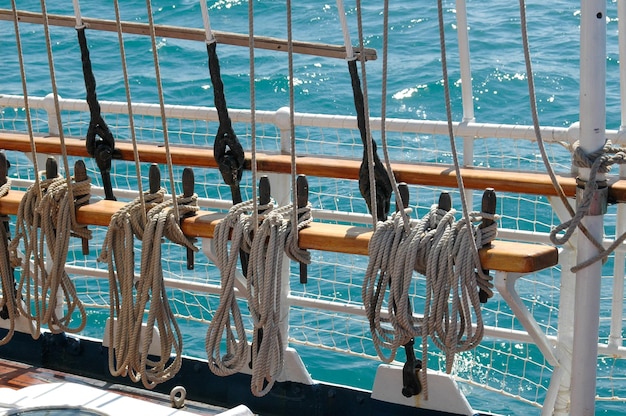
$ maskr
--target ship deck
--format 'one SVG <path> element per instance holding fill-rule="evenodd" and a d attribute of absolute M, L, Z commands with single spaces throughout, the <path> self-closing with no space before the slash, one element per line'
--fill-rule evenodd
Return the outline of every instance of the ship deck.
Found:
<path fill-rule="evenodd" d="M 0 359 L 0 390 L 7 388 L 15 390 L 42 384 L 66 382 L 96 388 L 104 392 L 118 394 L 169 408 L 173 409 L 168 395 L 137 388 L 81 376 L 65 372 L 5 359 Z M 189 400 L 185 400 L 184 410 L 196 414 L 210 416 L 220 414 L 228 409 Z M 3 414 L 1 407 L 0 414 Z"/>

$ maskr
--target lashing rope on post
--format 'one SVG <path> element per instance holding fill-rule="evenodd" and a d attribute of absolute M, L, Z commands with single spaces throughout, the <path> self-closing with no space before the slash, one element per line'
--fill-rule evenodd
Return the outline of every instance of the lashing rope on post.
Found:
<path fill-rule="evenodd" d="M 608 139 L 604 146 L 591 154 L 585 154 L 576 141 L 571 148 L 574 167 L 590 169 L 589 178 L 586 182 L 577 184 L 583 189 L 582 196 L 576 211 L 574 211 L 557 179 L 546 151 L 544 142 L 541 132 L 537 107 L 534 80 L 526 20 L 526 0 L 519 0 L 521 29 L 527 77 L 531 112 L 536 139 L 546 170 L 559 197 L 571 218 L 551 230 L 550 235 L 551 242 L 556 245 L 563 245 L 570 239 L 577 227 L 598 250 L 597 254 L 571 268 L 571 272 L 575 273 L 580 270 L 600 260 L 604 260 L 618 247 L 626 240 L 626 233 L 617 237 L 609 247 L 605 248 L 601 242 L 594 238 L 582 222 L 583 218 L 588 214 L 592 199 L 599 188 L 596 178 L 599 173 L 608 173 L 612 165 L 626 163 L 626 154 L 622 148 L 613 146 Z M 561 232 L 565 233 L 559 236 Z"/>
<path fill-rule="evenodd" d="M 65 264 L 69 247 L 69 237 L 74 236 L 87 239 L 91 238 L 91 233 L 84 225 L 76 224 L 72 213 L 76 204 L 83 204 L 84 200 L 74 200 L 73 195 L 83 195 L 88 199 L 90 190 L 90 180 L 72 183 L 72 191 L 68 189 L 67 180 L 59 175 L 41 181 L 41 193 L 35 184 L 28 188 L 18 207 L 15 236 L 10 245 L 10 254 L 13 267 L 22 266 L 23 271 L 17 291 L 25 298 L 20 307 L 22 313 L 36 323 L 36 329 L 32 336 L 37 339 L 42 325 L 46 324 L 52 333 L 66 332 L 71 333 L 80 332 L 86 325 L 86 312 L 82 303 L 78 297 L 75 287 L 65 270 Z M 62 307 L 56 295 L 61 290 L 67 310 L 62 316 L 58 316 L 58 309 Z M 80 316 L 80 321 L 77 327 L 70 327 L 72 315 L 76 310 Z M 18 247 L 23 241 L 23 257 L 18 256 Z M 50 258 L 46 262 L 46 249 Z M 30 305 L 34 305 L 35 311 L 33 313 Z M 52 170 L 56 175 L 56 166 Z"/>
<path fill-rule="evenodd" d="M 574 144 L 573 161 L 574 166 L 579 167 L 590 168 L 589 179 L 583 183 L 579 183 L 579 187 L 583 187 L 582 196 L 575 213 L 570 220 L 565 221 L 551 230 L 550 237 L 551 241 L 557 245 L 563 245 L 570 239 L 576 229 L 582 227 L 582 219 L 589 214 L 590 208 L 594 197 L 599 188 L 597 177 L 598 173 L 608 173 L 613 164 L 626 164 L 626 152 L 620 147 L 613 146 L 611 142 L 607 140 L 602 148 L 591 154 L 586 154 L 577 144 Z M 598 261 L 603 260 L 626 240 L 626 232 L 615 239 L 611 245 L 605 249 L 601 246 L 602 249 L 595 255 L 571 268 L 574 273 Z M 561 232 L 565 233 L 561 236 L 557 235 Z"/>

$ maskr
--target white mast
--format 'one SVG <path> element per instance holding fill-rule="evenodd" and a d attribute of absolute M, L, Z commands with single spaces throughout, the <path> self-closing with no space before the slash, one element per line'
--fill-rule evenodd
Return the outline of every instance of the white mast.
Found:
<path fill-rule="evenodd" d="M 586 0 L 581 2 L 580 92 L 580 146 L 587 155 L 601 148 L 605 142 L 606 112 L 605 108 L 606 60 L 606 2 L 602 0 Z M 575 304 L 571 384 L 571 415 L 593 415 L 595 407 L 596 383 L 596 372 L 598 345 L 601 276 L 601 261 L 576 272 Z M 603 212 L 602 207 L 606 207 L 606 196 L 602 202 L 602 192 L 598 190 L 599 202 L 592 205 L 589 215 L 583 219 L 583 223 L 598 242 L 603 240 Z M 599 252 L 582 233 L 578 233 L 578 248 L 577 263 L 583 262 Z M 590 173 L 588 168 L 580 168 L 580 179 L 587 181 Z M 598 175 L 598 180 L 604 180 L 603 175 Z"/>

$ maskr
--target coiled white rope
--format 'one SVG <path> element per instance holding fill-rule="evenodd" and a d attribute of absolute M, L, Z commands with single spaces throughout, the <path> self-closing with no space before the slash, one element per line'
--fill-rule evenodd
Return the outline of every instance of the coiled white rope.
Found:
<path fill-rule="evenodd" d="M 158 192 L 144 194 L 143 202 L 148 210 L 147 222 L 143 222 L 142 198 L 135 199 L 112 217 L 99 260 L 108 262 L 111 303 L 111 319 L 117 317 L 117 322 L 109 324 L 109 335 L 112 342 L 109 349 L 109 369 L 112 375 L 128 375 L 135 382 L 141 381 L 144 386 L 151 389 L 175 376 L 182 364 L 182 336 L 175 318 L 170 308 L 164 283 L 161 259 L 161 244 L 164 237 L 177 244 L 197 250 L 181 230 L 176 212 L 184 214 L 194 213 L 198 210 L 196 193 L 190 197 L 177 196 L 178 210 L 174 210 L 174 200 L 163 200 L 165 189 L 161 188 Z M 149 358 L 149 352 L 153 337 L 152 328 L 156 325 L 159 331 L 161 357 L 157 362 Z M 134 240 L 135 235 L 142 241 L 140 278 L 135 281 Z M 173 349 L 175 358 L 169 362 Z M 150 306 L 146 316 L 145 311 L 149 302 Z M 147 329 L 144 334 L 144 325 Z"/>
<path fill-rule="evenodd" d="M 10 263 L 9 252 L 9 236 L 4 224 L 8 224 L 8 217 L 0 218 L 0 257 L 0 273 L 2 288 L 2 298 L 0 302 L 0 310 L 6 311 L 6 315 L 1 318 L 9 320 L 9 327 L 7 333 L 0 341 L 0 345 L 4 345 L 11 340 L 15 329 L 15 322 L 18 315 L 15 284 L 13 276 L 13 270 Z M 6 196 L 9 192 L 11 183 L 8 177 L 6 181 L 0 188 L 0 198 Z M 0 163 L 5 163 L 5 159 L 1 159 Z"/>
<path fill-rule="evenodd" d="M 214 237 L 216 257 L 215 262 L 220 271 L 221 285 L 220 302 L 207 331 L 205 342 L 209 368 L 215 375 L 224 376 L 234 374 L 242 368 L 247 358 L 248 344 L 245 329 L 235 293 L 236 268 L 240 249 L 248 251 L 251 244 L 251 237 L 253 216 L 251 213 L 255 207 L 261 211 L 259 219 L 273 209 L 273 203 L 266 205 L 257 205 L 251 200 L 234 205 L 222 221 L 217 224 L 214 233 Z M 225 337 L 226 353 L 222 355 L 222 341 Z M 234 334 L 231 325 L 234 324 Z"/>
<path fill-rule="evenodd" d="M 35 184 L 28 188 L 18 207 L 15 236 L 10 245 L 10 256 L 13 267 L 22 266 L 23 271 L 17 291 L 24 296 L 24 302 L 19 303 L 20 313 L 37 323 L 32 335 L 35 339 L 39 337 L 41 326 L 45 324 L 52 333 L 66 332 L 71 333 L 80 332 L 86 325 L 86 312 L 78 296 L 74 285 L 64 269 L 71 235 L 83 238 L 91 238 L 90 231 L 85 227 L 75 223 L 73 212 L 76 204 L 85 203 L 84 199 L 75 201 L 72 195 L 84 195 L 87 199 L 91 188 L 89 180 L 72 183 L 72 190 L 68 189 L 67 180 L 60 176 L 55 178 L 41 181 L 42 194 Z M 62 316 L 57 316 L 57 294 L 60 287 L 68 310 Z M 79 311 L 80 321 L 77 327 L 70 327 L 73 311 Z M 18 254 L 19 241 L 23 242 L 23 261 Z M 46 263 L 46 249 L 49 253 L 50 261 Z M 31 308 L 34 304 L 34 314 Z"/>
<path fill-rule="evenodd" d="M 169 305 L 167 293 L 163 279 L 162 256 L 162 238 L 165 237 L 172 242 L 196 251 L 198 250 L 189 239 L 185 236 L 180 227 L 180 215 L 186 215 L 197 212 L 197 193 L 189 197 L 180 195 L 173 199 L 165 201 L 151 209 L 147 215 L 148 219 L 142 240 L 141 261 L 141 276 L 137 285 L 137 318 L 133 330 L 130 347 L 133 352 L 138 348 L 140 352 L 140 363 L 139 371 L 143 385 L 147 388 L 154 388 L 157 384 L 167 381 L 176 375 L 182 365 L 182 335 L 174 315 Z M 156 325 L 159 331 L 160 343 L 160 359 L 155 361 L 149 358 L 149 349 L 153 336 L 152 328 Z M 141 346 L 137 345 L 141 337 L 143 319 L 138 319 L 144 309 L 150 304 L 146 322 L 147 330 Z M 169 362 L 172 348 L 175 354 L 173 360 Z"/>
<path fill-rule="evenodd" d="M 252 371 L 251 390 L 254 395 L 259 397 L 268 393 L 282 370 L 284 349 L 279 324 L 281 320 L 280 309 L 282 264 L 284 251 L 292 260 L 310 264 L 310 253 L 298 247 L 296 233 L 311 222 L 310 204 L 297 210 L 298 223 L 294 228 L 290 216 L 294 209 L 292 204 L 275 209 L 273 200 L 268 204 L 254 204 L 250 200 L 233 206 L 224 219 L 217 224 L 214 233 L 216 264 L 220 270 L 221 284 L 220 302 L 207 331 L 205 342 L 210 370 L 216 375 L 225 376 L 238 372 L 248 360 L 248 343 L 245 329 L 235 293 L 236 268 L 240 249 L 250 253 L 247 280 L 248 306 L 254 323 L 252 357 Z M 254 229 L 255 216 L 251 214 L 256 207 L 259 211 L 258 218 L 263 222 Z M 222 354 L 222 339 L 225 339 L 226 352 Z"/>
<path fill-rule="evenodd" d="M 281 315 L 281 282 L 284 251 L 294 260 L 310 264 L 310 253 L 297 247 L 297 231 L 311 223 L 310 204 L 298 210 L 300 219 L 295 228 L 292 221 L 293 203 L 269 212 L 255 234 L 250 251 L 250 260 L 247 279 L 248 304 L 255 328 L 253 335 L 251 392 L 259 398 L 269 392 L 282 371 L 284 347 L 280 329 Z"/>
<path fill-rule="evenodd" d="M 155 193 L 144 192 L 143 198 L 138 197 L 117 211 L 111 218 L 98 260 L 107 263 L 108 267 L 110 302 L 110 312 L 109 339 L 111 343 L 108 350 L 109 362 L 109 370 L 112 375 L 117 376 L 129 374 L 131 379 L 135 382 L 139 382 L 138 369 L 133 367 L 131 363 L 138 363 L 137 357 L 138 351 L 130 349 L 131 329 L 136 319 L 136 309 L 134 296 L 135 280 L 135 235 L 140 241 L 143 237 L 146 221 L 146 213 L 143 208 L 142 199 L 146 209 L 150 209 L 161 203 L 164 198 L 165 189 L 161 188 Z"/>
<path fill-rule="evenodd" d="M 427 369 L 427 345 L 429 336 L 446 355 L 446 370 L 451 371 L 455 353 L 476 347 L 483 335 L 483 324 L 478 293 L 482 281 L 478 278 L 471 248 L 472 238 L 479 247 L 496 238 L 496 224 L 480 229 L 472 226 L 472 234 L 468 233 L 464 220 L 454 223 L 455 210 L 445 211 L 433 205 L 429 213 L 420 220 L 410 221 L 409 233 L 406 230 L 402 212 L 396 212 L 387 221 L 379 223 L 369 243 L 370 259 L 362 288 L 362 296 L 377 355 L 385 362 L 391 362 L 395 357 L 398 348 L 414 337 L 422 337 L 422 368 Z M 409 297 L 414 271 L 422 272 L 426 278 L 426 291 L 423 317 L 415 317 Z M 494 215 L 483 213 L 471 212 L 470 217 L 474 223 L 484 218 L 495 219 Z M 421 375 L 425 398 L 428 395 L 425 371 Z M 381 316 L 387 294 L 386 306 L 388 317 Z M 387 356 L 384 349 L 390 350 Z"/>

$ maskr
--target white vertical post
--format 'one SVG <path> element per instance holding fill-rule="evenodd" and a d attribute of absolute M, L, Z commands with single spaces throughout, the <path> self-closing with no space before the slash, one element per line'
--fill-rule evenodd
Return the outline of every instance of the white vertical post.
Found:
<path fill-rule="evenodd" d="M 580 101 L 580 145 L 583 151 L 588 154 L 601 148 L 605 142 L 605 121 L 606 40 L 606 2 L 602 0 L 581 1 Z M 601 275 L 601 262 L 597 262 L 576 273 L 573 355 L 571 385 L 571 415 L 593 415 L 595 406 L 596 384 L 596 367 L 597 363 Z M 603 241 L 603 215 L 599 212 L 584 218 L 583 223 L 597 241 Z M 583 262 L 599 252 L 583 234 L 579 232 L 577 262 Z M 589 180 L 589 168 L 580 168 L 580 176 L 581 180 Z M 605 179 L 599 176 L 598 180 Z"/>
<path fill-rule="evenodd" d="M 615 255 L 613 279 L 613 294 L 611 320 L 611 329 L 608 343 L 610 347 L 616 347 L 621 346 L 623 341 L 622 332 L 623 307 L 624 291 L 624 271 L 626 263 L 624 251 L 620 248 L 615 251 Z M 626 2 L 623 0 L 619 0 L 617 5 L 618 17 L 619 50 L 620 64 L 621 120 L 620 132 L 626 131 L 626 87 L 626 64 L 623 59 L 626 59 Z M 626 232 L 626 204 L 619 204 L 617 208 L 616 229 L 616 237 Z M 626 178 L 626 167 L 620 164 L 620 179 Z"/>
<path fill-rule="evenodd" d="M 463 112 L 463 123 L 474 122 L 473 92 L 470 59 L 469 41 L 466 4 L 466 0 L 456 0 L 456 7 L 457 35 L 458 40 L 459 60 L 461 79 L 462 102 Z M 473 162 L 474 137 L 463 137 L 463 166 L 472 166 Z M 465 196 L 469 207 L 473 206 L 473 192 L 470 190 L 465 190 Z"/>
<path fill-rule="evenodd" d="M 469 42 L 466 3 L 466 0 L 456 0 L 456 11 L 457 31 L 459 54 L 461 81 L 463 112 L 463 122 L 470 122 L 474 120 L 473 94 L 470 61 Z"/>

